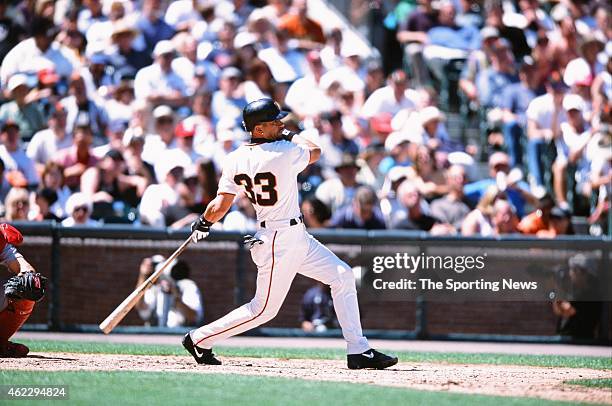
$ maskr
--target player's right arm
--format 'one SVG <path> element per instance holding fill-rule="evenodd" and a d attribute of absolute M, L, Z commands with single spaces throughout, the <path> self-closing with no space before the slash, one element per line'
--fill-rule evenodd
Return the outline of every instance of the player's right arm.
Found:
<path fill-rule="evenodd" d="M 223 218 L 232 206 L 235 197 L 239 190 L 239 186 L 234 182 L 235 169 L 234 160 L 232 154 L 226 158 L 222 171 L 221 177 L 219 184 L 217 196 L 209 203 L 204 212 L 191 226 L 192 234 L 192 240 L 196 242 L 207 237 L 211 226 L 216 222 Z"/>
<path fill-rule="evenodd" d="M 209 204 L 206 209 L 203 215 L 203 218 L 211 223 L 214 223 L 222 219 L 232 206 L 235 195 L 233 194 L 225 193 L 221 192 Z"/>

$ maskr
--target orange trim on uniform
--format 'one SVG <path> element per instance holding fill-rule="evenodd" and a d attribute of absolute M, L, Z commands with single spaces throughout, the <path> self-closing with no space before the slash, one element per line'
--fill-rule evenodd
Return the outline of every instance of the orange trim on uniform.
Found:
<path fill-rule="evenodd" d="M 207 339 L 226 332 L 230 330 L 238 327 L 244 324 L 252 321 L 259 317 L 265 310 L 267 306 L 269 299 L 270 294 L 273 275 L 274 265 L 275 264 L 274 251 L 275 239 L 278 231 L 275 231 L 272 243 L 272 261 L 270 279 L 267 296 L 266 295 L 266 300 L 262 309 L 259 313 L 252 318 L 229 328 L 206 337 L 196 342 L 195 345 L 196 346 L 203 341 Z"/>

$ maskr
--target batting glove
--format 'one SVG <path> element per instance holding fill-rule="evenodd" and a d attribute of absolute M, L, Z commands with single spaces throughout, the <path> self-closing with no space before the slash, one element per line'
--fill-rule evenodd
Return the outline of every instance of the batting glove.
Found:
<path fill-rule="evenodd" d="M 261 240 L 255 237 L 250 235 L 246 235 L 244 238 L 244 244 L 248 249 L 252 249 L 256 244 L 261 244 L 265 243 Z"/>
<path fill-rule="evenodd" d="M 297 134 L 287 129 L 283 129 L 280 134 L 281 134 L 281 138 L 288 141 L 292 141 L 293 137 Z"/>
<path fill-rule="evenodd" d="M 201 215 L 196 222 L 195 220 L 191 225 L 192 237 L 192 241 L 195 243 L 206 238 L 209 234 L 210 228 L 213 224 L 205 219 Z"/>

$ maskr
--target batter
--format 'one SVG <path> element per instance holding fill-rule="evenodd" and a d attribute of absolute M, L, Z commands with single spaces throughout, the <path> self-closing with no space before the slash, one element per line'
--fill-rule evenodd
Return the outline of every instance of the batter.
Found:
<path fill-rule="evenodd" d="M 257 283 L 255 297 L 249 302 L 217 320 L 190 332 L 183 338 L 183 345 L 194 357 L 199 364 L 222 364 L 211 351 L 216 342 L 254 328 L 274 318 L 280 308 L 297 272 L 330 285 L 334 306 L 347 346 L 347 360 L 349 369 L 373 368 L 382 369 L 396 364 L 399 360 L 371 349 L 362 331 L 353 272 L 349 266 L 307 232 L 299 208 L 298 200 L 297 175 L 320 158 L 321 150 L 319 146 L 285 129 L 281 119 L 287 115 L 272 99 L 261 99 L 248 104 L 243 110 L 243 125 L 251 134 L 251 142 L 240 147 L 227 156 L 223 168 L 217 196 L 207 207 L 203 215 L 192 226 L 194 241 L 206 238 L 213 223 L 221 220 L 231 207 L 236 194 L 243 189 L 256 211 L 259 227 L 254 237 L 248 236 L 245 242 L 250 249 L 252 258 L 258 269 Z"/>

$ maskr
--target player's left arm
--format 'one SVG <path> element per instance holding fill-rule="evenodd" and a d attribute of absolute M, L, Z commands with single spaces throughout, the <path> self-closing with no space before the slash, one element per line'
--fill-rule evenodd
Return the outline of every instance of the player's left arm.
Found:
<path fill-rule="evenodd" d="M 320 147 L 309 140 L 304 138 L 297 137 L 296 142 L 297 144 L 301 144 L 306 145 L 310 152 L 310 154 L 309 165 L 314 163 L 318 161 L 320 159 L 321 155 L 321 149 Z"/>
<path fill-rule="evenodd" d="M 318 144 L 317 140 L 311 139 L 311 137 L 305 136 L 304 133 L 300 134 L 297 134 L 285 129 L 281 132 L 283 138 L 296 144 L 305 146 L 309 150 L 310 154 L 308 165 L 312 164 L 316 162 L 320 159 L 321 155 L 321 148 Z"/>

